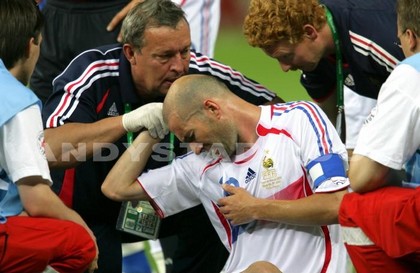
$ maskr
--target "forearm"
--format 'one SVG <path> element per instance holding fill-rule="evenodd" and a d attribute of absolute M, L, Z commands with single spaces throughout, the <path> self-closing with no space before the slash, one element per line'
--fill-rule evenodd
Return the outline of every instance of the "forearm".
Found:
<path fill-rule="evenodd" d="M 31 177 L 26 177 L 18 182 L 18 187 L 20 196 L 24 209 L 29 216 L 36 217 L 44 217 L 72 221 L 84 227 L 94 239 L 95 238 L 92 232 L 82 218 L 73 210 L 67 207 L 61 200 L 52 190 L 46 181 L 42 182 L 43 180 L 38 176 L 33 176 Z"/>
<path fill-rule="evenodd" d="M 137 179 L 139 175 L 143 170 L 152 152 L 153 145 L 159 142 L 159 139 L 152 138 L 146 130 L 139 135 L 123 154 L 116 163 L 108 174 L 102 186 L 103 193 L 112 200 L 120 201 L 137 200 L 144 200 L 148 198 L 144 191 L 138 184 Z"/>
<path fill-rule="evenodd" d="M 317 193 L 307 197 L 295 200 L 282 200 L 256 199 L 256 201 L 252 208 L 252 215 L 255 220 L 263 220 L 279 222 L 298 225 L 325 225 L 338 223 L 338 212 L 340 203 L 343 196 L 347 191 L 347 190 L 331 193 Z"/>
<path fill-rule="evenodd" d="M 367 157 L 356 154 L 354 154 L 351 159 L 349 166 L 349 177 L 351 188 L 356 192 L 365 192 L 373 190 L 383 186 L 386 184 L 386 176 L 388 172 L 388 168 L 374 161 Z"/>
<path fill-rule="evenodd" d="M 51 213 L 56 215 L 51 215 L 50 217 L 59 219 L 64 220 L 66 220 L 74 222 L 84 227 L 94 240 L 96 241 L 96 239 L 93 233 L 90 229 L 86 223 L 77 212 L 69 208 L 60 200 L 56 200 L 55 204 L 50 206 L 56 206 L 56 210 Z M 57 195 L 57 199 L 59 199 L 58 197 Z"/>
<path fill-rule="evenodd" d="M 112 144 L 126 134 L 126 132 L 122 125 L 121 116 L 116 117 L 111 117 L 92 123 L 68 123 L 56 128 L 45 129 L 45 141 L 46 145 L 45 149 L 50 168 L 68 168 L 73 167 L 82 162 L 92 157 L 94 153 L 98 151 L 104 146 Z"/>
<path fill-rule="evenodd" d="M 88 233 L 91 237 L 96 246 L 96 237 L 93 232 L 79 214 L 74 210 L 69 208 L 60 200 L 58 196 L 53 193 L 53 197 L 49 198 L 44 207 L 45 211 L 41 212 L 42 216 L 64 220 L 71 221 L 78 224 L 84 228 Z M 98 250 L 96 248 L 97 252 L 98 254 Z"/>

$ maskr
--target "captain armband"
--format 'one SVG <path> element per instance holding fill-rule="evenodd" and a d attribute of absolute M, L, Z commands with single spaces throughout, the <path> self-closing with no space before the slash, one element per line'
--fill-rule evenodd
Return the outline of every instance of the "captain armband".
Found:
<path fill-rule="evenodd" d="M 320 186 L 325 189 L 325 190 L 344 187 L 344 186 L 349 184 L 346 173 L 345 163 L 340 155 L 332 153 L 330 154 L 326 154 L 319 157 L 310 162 L 306 167 L 314 183 L 315 189 L 318 189 Z M 323 183 L 327 183 L 323 185 Z"/>

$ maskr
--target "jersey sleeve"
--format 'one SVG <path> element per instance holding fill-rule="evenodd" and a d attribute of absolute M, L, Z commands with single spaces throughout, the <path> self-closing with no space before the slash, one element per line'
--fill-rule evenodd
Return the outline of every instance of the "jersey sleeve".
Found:
<path fill-rule="evenodd" d="M 200 204 L 199 193 L 200 191 L 198 182 L 200 179 L 199 174 L 200 164 L 196 157 L 192 152 L 180 158 L 177 158 L 169 165 L 156 169 L 150 170 L 142 174 L 138 179 L 141 186 L 152 200 L 160 215 L 166 217 Z"/>
<path fill-rule="evenodd" d="M 43 109 L 43 119 L 45 128 L 52 128 L 60 126 L 68 122 L 78 122 L 87 123 L 97 121 L 97 108 L 100 103 L 102 98 L 97 94 L 101 93 L 105 93 L 104 87 L 100 83 L 102 79 L 106 78 L 119 76 L 119 57 L 113 58 L 107 55 L 99 49 L 92 49 L 82 53 L 74 59 L 61 74 L 54 79 L 53 84 L 53 90 L 52 94 L 47 101 Z"/>
<path fill-rule="evenodd" d="M 358 141 L 354 153 L 362 155 L 393 169 L 401 169 L 406 161 L 413 155 L 420 146 L 420 105 L 420 96 L 418 92 L 418 87 L 420 84 L 419 72 L 411 66 L 403 64 L 395 69 L 380 91 L 377 104 L 365 122 L 359 134 Z"/>
<path fill-rule="evenodd" d="M 346 149 L 334 127 L 325 114 L 315 103 L 301 101 L 299 102 L 293 102 L 289 104 L 289 109 L 285 111 L 292 115 L 287 126 L 292 127 L 288 130 L 293 133 L 293 139 L 300 148 L 300 156 L 312 182 L 312 187 L 315 192 L 330 192 L 340 190 L 346 188 L 349 184 L 346 173 L 348 166 L 348 159 Z"/>
<path fill-rule="evenodd" d="M 0 165 L 14 182 L 26 177 L 33 176 L 40 176 L 52 184 L 48 165 L 45 154 L 44 139 L 41 116 L 39 105 L 33 105 L 20 112 L 0 128 L 1 149 L 3 152 L 3 156 L 0 156 Z"/>
<path fill-rule="evenodd" d="M 191 57 L 190 61 L 189 74 L 204 74 L 216 77 L 227 85 L 228 88 L 234 93 L 243 99 L 255 105 L 261 105 L 271 101 L 277 96 L 273 91 L 269 90 L 262 85 L 253 80 L 250 79 L 238 71 L 234 70 L 232 67 L 228 66 L 206 56 L 194 51 L 191 51 Z"/>

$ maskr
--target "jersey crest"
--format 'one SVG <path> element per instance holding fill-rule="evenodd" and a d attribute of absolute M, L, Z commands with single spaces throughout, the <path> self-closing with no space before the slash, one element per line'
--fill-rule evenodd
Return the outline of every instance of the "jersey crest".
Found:
<path fill-rule="evenodd" d="M 265 189 L 269 189 L 274 188 L 280 186 L 281 182 L 281 178 L 277 173 L 276 168 L 274 168 L 274 162 L 273 158 L 269 155 L 270 151 L 269 150 L 265 150 L 266 155 L 263 157 L 262 164 L 263 170 L 262 168 L 261 186 Z"/>

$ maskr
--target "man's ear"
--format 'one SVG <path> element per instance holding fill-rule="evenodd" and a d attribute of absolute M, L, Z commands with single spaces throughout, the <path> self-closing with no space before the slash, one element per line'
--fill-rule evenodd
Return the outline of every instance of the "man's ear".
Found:
<path fill-rule="evenodd" d="M 409 48 L 411 52 L 416 52 L 418 50 L 417 47 L 418 46 L 419 46 L 417 38 L 417 36 L 411 29 L 407 29 L 406 32 L 407 37 L 408 35 Z"/>
<path fill-rule="evenodd" d="M 318 33 L 314 26 L 309 24 L 307 24 L 303 26 L 304 33 L 304 37 L 309 39 L 314 40 L 318 37 Z"/>
<path fill-rule="evenodd" d="M 216 102 L 210 99 L 208 99 L 204 101 L 203 105 L 206 113 L 217 118 L 220 118 L 221 114 L 220 107 Z"/>
<path fill-rule="evenodd" d="M 31 37 L 28 41 L 27 46 L 25 50 L 25 58 L 29 58 L 32 51 L 33 50 L 32 47 L 37 46 L 39 46 L 34 42 L 36 42 L 34 37 Z"/>
<path fill-rule="evenodd" d="M 136 64 L 135 53 L 134 49 L 133 49 L 132 45 L 128 44 L 124 44 L 123 47 L 123 52 L 125 56 L 132 66 Z"/>

